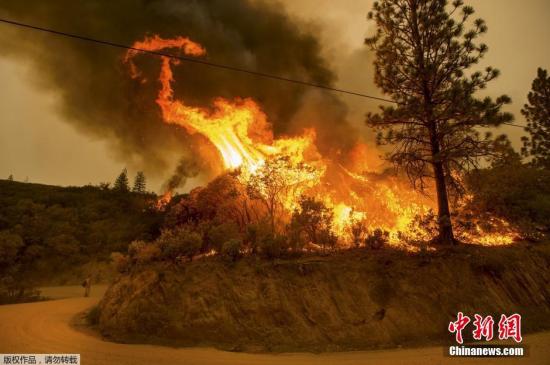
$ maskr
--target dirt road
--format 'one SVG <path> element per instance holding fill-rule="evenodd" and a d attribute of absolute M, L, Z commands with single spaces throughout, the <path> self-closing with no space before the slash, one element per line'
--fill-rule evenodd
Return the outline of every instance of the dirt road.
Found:
<path fill-rule="evenodd" d="M 82 288 L 76 287 L 44 288 L 43 294 L 55 298 L 65 298 L 45 302 L 0 306 L 0 353 L 80 353 L 83 365 L 115 364 L 120 365 L 184 364 L 188 365 L 199 364 L 330 364 L 428 365 L 435 364 L 535 364 L 546 365 L 550 364 L 550 332 L 525 336 L 524 344 L 529 347 L 530 356 L 523 358 L 494 359 L 489 358 L 473 359 L 444 357 L 441 347 L 323 354 L 252 354 L 225 352 L 209 348 L 195 348 L 183 349 L 146 345 L 134 345 L 120 344 L 104 341 L 96 336 L 74 329 L 69 323 L 76 314 L 95 304 L 103 293 L 106 287 L 94 287 L 91 298 L 73 297 L 82 294 Z"/>

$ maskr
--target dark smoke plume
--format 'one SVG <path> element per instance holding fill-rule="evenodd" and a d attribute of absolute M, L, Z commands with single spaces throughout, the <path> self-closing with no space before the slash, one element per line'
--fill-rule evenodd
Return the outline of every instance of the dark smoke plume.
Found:
<path fill-rule="evenodd" d="M 129 45 L 147 35 L 158 34 L 162 37 L 186 36 L 206 47 L 209 61 L 330 85 L 335 78 L 320 55 L 320 45 L 314 34 L 290 18 L 278 3 L 247 0 L 118 0 L 114 1 L 98 0 L 77 1 L 69 0 L 2 0 L 0 4 L 0 17 Z M 152 175 L 166 172 L 174 158 L 192 158 L 193 139 L 182 130 L 162 123 L 159 109 L 154 102 L 158 86 L 159 59 L 153 56 L 140 56 L 140 68 L 149 81 L 143 84 L 131 79 L 122 61 L 125 51 L 0 24 L 0 44 L 4 55 L 32 61 L 40 86 L 54 89 L 61 94 L 62 102 L 61 111 L 80 131 L 109 139 L 121 159 L 145 168 Z M 310 89 L 305 87 L 207 67 L 200 65 L 184 63 L 175 68 L 176 96 L 196 105 L 208 106 L 214 97 L 253 97 L 259 102 L 273 124 L 275 135 L 300 132 L 302 127 L 313 126 L 317 128 L 319 145 L 324 152 L 348 147 L 354 134 L 346 120 L 346 108 L 334 94 Z"/>
<path fill-rule="evenodd" d="M 188 178 L 196 177 L 200 172 L 200 166 L 197 162 L 187 159 L 181 159 L 171 177 L 168 179 L 163 187 L 163 191 L 169 191 L 171 192 L 180 187 L 184 186 Z"/>

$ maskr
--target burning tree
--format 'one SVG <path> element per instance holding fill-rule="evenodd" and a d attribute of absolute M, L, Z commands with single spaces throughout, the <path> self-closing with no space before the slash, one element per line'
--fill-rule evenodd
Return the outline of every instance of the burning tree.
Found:
<path fill-rule="evenodd" d="M 449 206 L 449 194 L 463 192 L 460 176 L 462 171 L 477 167 L 479 159 L 492 153 L 493 142 L 489 133 L 482 137 L 475 127 L 493 127 L 512 120 L 512 115 L 499 111 L 502 106 L 510 102 L 509 97 L 502 95 L 494 101 L 488 97 L 481 100 L 475 97 L 475 93 L 500 74 L 497 70 L 489 66 L 482 72 L 468 72 L 484 55 L 488 49 L 486 45 L 475 43 L 478 36 L 486 32 L 487 27 L 482 19 L 476 19 L 469 30 L 465 30 L 474 11 L 460 0 L 454 0 L 450 6 L 446 0 L 383 0 L 374 3 L 373 11 L 368 16 L 376 22 L 377 32 L 365 42 L 376 53 L 375 68 L 375 83 L 396 102 L 396 106 L 382 107 L 379 114 L 368 113 L 367 120 L 369 125 L 379 130 L 378 143 L 396 146 L 388 155 L 388 159 L 406 172 L 415 187 L 424 189 L 426 177 L 435 180 L 438 208 L 438 242 L 449 244 L 456 242 L 454 237 Z"/>
<path fill-rule="evenodd" d="M 291 230 L 295 230 L 299 240 L 300 233 L 304 232 L 307 236 L 309 242 L 320 245 L 324 249 L 328 246 L 332 247 L 336 245 L 337 237 L 332 233 L 332 228 L 334 212 L 322 202 L 311 197 L 303 196 L 299 202 L 299 208 L 295 208 L 290 225 Z"/>
<path fill-rule="evenodd" d="M 293 163 L 289 156 L 282 155 L 268 159 L 249 176 L 243 177 L 246 182 L 246 186 L 248 194 L 251 198 L 260 200 L 265 206 L 268 212 L 272 232 L 275 232 L 276 224 L 276 217 L 280 210 L 289 204 L 293 204 L 301 192 L 303 185 L 310 181 L 317 181 L 318 175 L 313 167 L 302 162 L 298 163 Z"/>

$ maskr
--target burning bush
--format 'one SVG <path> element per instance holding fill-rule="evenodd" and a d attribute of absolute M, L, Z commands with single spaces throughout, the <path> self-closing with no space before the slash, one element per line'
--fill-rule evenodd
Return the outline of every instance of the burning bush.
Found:
<path fill-rule="evenodd" d="M 442 229 L 458 221 L 460 212 L 454 212 L 453 216 L 444 213 L 445 221 L 436 220 L 433 211 L 437 204 L 426 196 L 413 189 L 404 178 L 396 173 L 372 169 L 367 151 L 362 143 L 355 141 L 356 147 L 341 152 L 341 156 L 320 154 L 316 141 L 316 130 L 305 130 L 294 136 L 276 136 L 267 116 L 257 102 L 249 98 L 224 99 L 216 97 L 211 107 L 189 105 L 186 100 L 175 97 L 173 70 L 180 63 L 168 58 L 162 58 L 159 77 L 160 87 L 155 100 L 161 112 L 164 122 L 182 127 L 189 135 L 200 134 L 217 153 L 217 161 L 224 172 L 205 187 L 194 189 L 179 202 L 169 217 L 172 225 L 189 225 L 206 239 L 201 250 L 221 253 L 226 242 L 233 239 L 242 241 L 241 251 L 255 252 L 259 250 L 273 253 L 266 256 L 278 256 L 281 250 L 299 252 L 307 245 L 323 249 L 364 245 L 375 248 L 388 244 L 414 249 L 410 242 L 429 241 L 441 233 L 436 228 Z M 183 36 L 166 39 L 159 36 L 150 36 L 135 43 L 136 47 L 157 51 L 175 49 L 190 57 L 203 57 L 207 50 L 201 45 Z M 479 219 L 469 225 L 463 225 L 463 241 L 481 243 L 511 243 L 512 232 L 486 227 Z M 125 57 L 131 76 L 144 82 L 145 76 L 139 71 L 139 52 L 130 49 Z M 270 226 L 269 235 L 248 227 L 266 223 Z M 498 221 L 487 218 L 489 225 Z M 462 181 L 462 176 L 451 177 Z M 205 159 L 215 156 L 208 154 Z"/>
<path fill-rule="evenodd" d="M 289 228 L 292 232 L 291 236 L 298 242 L 307 239 L 306 243 L 310 243 L 321 246 L 324 250 L 328 247 L 333 248 L 337 242 L 337 238 L 332 231 L 333 218 L 334 214 L 332 210 L 326 206 L 323 202 L 319 201 L 312 197 L 302 196 L 299 201 L 299 207 L 294 211 Z"/>

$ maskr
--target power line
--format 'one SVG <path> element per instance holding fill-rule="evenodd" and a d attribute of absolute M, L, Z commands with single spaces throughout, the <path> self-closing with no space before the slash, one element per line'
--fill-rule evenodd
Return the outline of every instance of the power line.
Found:
<path fill-rule="evenodd" d="M 188 57 L 175 55 L 167 53 L 149 50 L 98 39 L 71 33 L 64 32 L 5 19 L 0 18 L 0 22 L 7 24 L 48 33 L 108 46 L 118 48 L 136 51 L 157 56 L 166 57 L 192 63 L 233 71 L 276 80 L 312 87 L 345 94 L 357 96 L 390 103 L 399 104 L 396 101 L 353 91 L 336 88 L 330 86 L 303 81 L 257 71 L 250 70 Z M 526 127 L 511 123 L 503 123 L 503 124 L 524 129 Z"/>
<path fill-rule="evenodd" d="M 350 95 L 358 96 L 385 102 L 396 103 L 395 101 L 362 93 L 336 88 L 330 86 L 303 81 L 257 71 L 250 70 L 193 58 L 139 48 L 99 39 L 89 37 L 76 34 L 63 32 L 47 28 L 44 28 L 32 25 L 4 19 L 0 18 L 0 22 L 26 28 L 63 36 L 86 41 L 98 44 L 140 52 L 179 60 L 213 67 L 257 76 L 297 84 L 323 89 Z"/>

